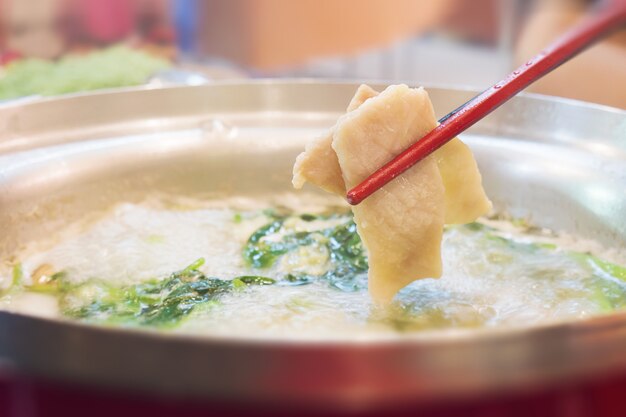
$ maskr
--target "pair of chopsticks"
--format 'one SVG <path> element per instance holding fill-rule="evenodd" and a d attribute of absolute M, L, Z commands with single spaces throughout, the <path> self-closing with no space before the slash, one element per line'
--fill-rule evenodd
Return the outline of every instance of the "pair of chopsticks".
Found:
<path fill-rule="evenodd" d="M 610 0 L 602 9 L 586 18 L 583 22 L 505 78 L 439 120 L 438 126 L 347 193 L 347 199 L 350 204 L 356 205 L 401 174 L 493 111 L 532 83 L 553 70 L 616 29 L 626 25 L 626 0 Z"/>

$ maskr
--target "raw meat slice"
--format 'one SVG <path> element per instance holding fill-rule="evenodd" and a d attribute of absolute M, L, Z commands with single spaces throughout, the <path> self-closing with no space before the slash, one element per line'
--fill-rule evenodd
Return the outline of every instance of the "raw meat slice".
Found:
<path fill-rule="evenodd" d="M 440 251 L 445 212 L 444 187 L 435 158 L 431 156 L 420 162 L 353 209 L 358 231 L 368 252 L 369 260 L 369 291 L 375 302 L 384 303 L 389 302 L 400 289 L 416 279 L 430 277 L 439 277 L 442 271 Z M 410 89 L 405 85 L 389 87 L 375 98 L 364 103 L 357 109 L 340 118 L 334 132 L 332 146 L 337 155 L 346 187 L 353 187 L 420 137 L 432 129 L 433 112 L 427 93 L 422 89 Z"/>

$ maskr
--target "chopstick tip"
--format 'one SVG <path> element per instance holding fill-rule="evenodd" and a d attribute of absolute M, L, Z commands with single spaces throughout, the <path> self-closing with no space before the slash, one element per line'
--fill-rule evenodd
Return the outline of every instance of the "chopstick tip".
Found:
<path fill-rule="evenodd" d="M 347 202 L 351 205 L 358 205 L 362 200 L 362 198 L 360 197 L 358 192 L 354 189 L 353 189 L 348 192 L 346 196 Z"/>

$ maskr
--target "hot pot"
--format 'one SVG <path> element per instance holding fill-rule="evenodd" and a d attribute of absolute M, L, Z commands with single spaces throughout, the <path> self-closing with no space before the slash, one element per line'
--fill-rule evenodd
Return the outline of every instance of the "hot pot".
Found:
<path fill-rule="evenodd" d="M 249 407 L 251 415 L 260 410 L 306 410 L 310 413 L 371 413 L 389 409 L 432 410 L 469 401 L 474 403 L 558 392 L 573 386 L 596 390 L 612 381 L 613 392 L 626 394 L 626 313 L 542 326 L 411 335 L 396 341 L 297 341 L 187 336 L 98 326 L 0 311 L 0 346 L 5 404 L 14 412 L 23 404 L 38 404 L 37 392 L 49 399 L 37 412 L 54 410 L 74 392 L 113 392 L 113 398 L 166 398 L 206 410 L 202 404 Z M 358 83 L 298 81 L 257 81 L 159 89 L 131 89 L 4 105 L 0 110 L 0 254 L 7 259 L 19 246 L 61 230 L 68 223 L 120 201 L 139 201 L 153 191 L 195 195 L 227 190 L 251 195 L 289 190 L 292 162 L 310 133 L 330 126 L 343 111 Z M 597 240 L 608 247 L 626 250 L 626 112 L 574 101 L 527 95 L 516 98 L 464 134 L 464 140 L 473 148 L 482 172 L 486 189 L 497 209 L 532 219 L 535 224 Z M 429 92 L 436 109 L 444 113 L 473 96 L 475 91 L 430 87 Z M 272 140 L 255 141 L 255 131 L 276 132 Z M 89 409 L 96 413 L 115 403 L 109 396 L 102 406 Z M 232 128 L 244 133 L 241 140 L 228 135 Z M 80 409 L 67 404 L 67 412 Z"/>

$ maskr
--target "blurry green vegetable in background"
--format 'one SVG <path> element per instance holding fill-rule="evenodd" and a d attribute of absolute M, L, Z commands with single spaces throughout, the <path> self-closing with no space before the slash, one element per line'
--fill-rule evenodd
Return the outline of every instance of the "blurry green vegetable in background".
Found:
<path fill-rule="evenodd" d="M 49 61 L 37 59 L 25 59 L 12 62 L 0 70 L 0 99 L 11 99 L 31 95 L 40 95 L 47 96 L 100 89 L 138 85 L 145 83 L 150 76 L 157 72 L 170 66 L 170 62 L 142 51 L 123 46 L 114 46 L 103 50 L 80 55 L 69 55 L 57 61 Z"/>

